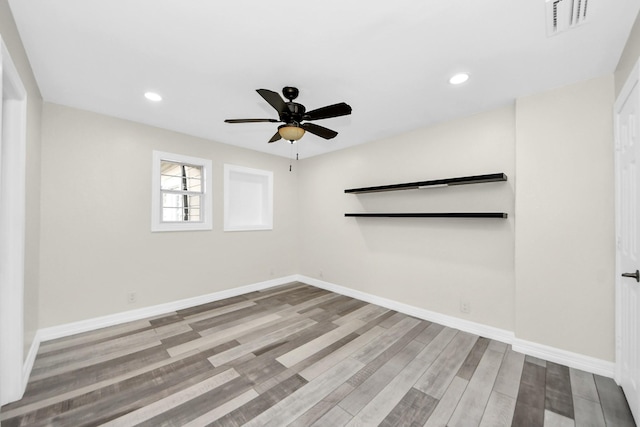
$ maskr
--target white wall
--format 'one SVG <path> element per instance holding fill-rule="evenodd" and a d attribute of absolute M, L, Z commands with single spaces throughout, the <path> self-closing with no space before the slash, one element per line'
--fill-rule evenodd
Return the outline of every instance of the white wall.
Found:
<path fill-rule="evenodd" d="M 12 16 L 7 0 L 0 0 L 0 34 L 7 47 L 27 92 L 27 99 L 26 196 L 25 262 L 24 313 L 24 356 L 26 357 L 33 341 L 38 325 L 39 254 L 40 234 L 40 157 L 41 143 L 40 139 L 42 106 L 42 98 Z"/>
<path fill-rule="evenodd" d="M 613 103 L 613 75 L 518 99 L 516 118 L 516 168 L 518 180 L 516 190 L 516 337 L 609 361 L 614 361 L 614 265 L 615 257 L 613 145 L 612 109 Z"/>
<path fill-rule="evenodd" d="M 510 106 L 379 141 L 304 160 L 299 167 L 301 262 L 301 274 L 430 310 L 509 330 L 513 329 L 514 275 L 514 108 Z M 356 195 L 344 193 L 343 189 L 489 173 L 504 172 L 509 178 L 508 182 L 479 184 L 442 188 Z M 504 211 L 510 215 L 509 219 L 434 219 L 344 218 L 344 212 L 404 212 Z M 467 315 L 460 312 L 460 300 L 471 302 L 471 312 Z"/>
<path fill-rule="evenodd" d="M 52 326 L 201 295 L 297 273 L 297 177 L 289 169 L 287 159 L 201 139 L 76 109 L 46 103 L 44 110 L 42 155 L 42 244 L 40 306 L 40 327 Z M 152 149 L 211 159 L 213 163 L 213 192 L 214 214 L 213 231 L 170 232 L 150 233 Z M 223 163 L 274 171 L 274 229 L 269 231 L 223 232 Z M 126 292 L 138 292 L 137 304 L 127 304 Z"/>
<path fill-rule="evenodd" d="M 608 361 L 614 360 L 614 280 L 613 139 L 612 119 L 613 75 L 517 100 L 516 106 L 500 109 L 303 161 L 300 170 L 300 202 L 301 274 L 422 308 L 515 332 L 516 338 Z M 509 182 L 401 192 L 354 195 L 342 193 L 345 188 L 388 184 L 504 171 L 509 177 Z M 508 211 L 509 220 L 381 219 L 343 218 L 344 212 L 479 211 Z M 470 301 L 471 313 L 460 313 L 460 300 Z"/>

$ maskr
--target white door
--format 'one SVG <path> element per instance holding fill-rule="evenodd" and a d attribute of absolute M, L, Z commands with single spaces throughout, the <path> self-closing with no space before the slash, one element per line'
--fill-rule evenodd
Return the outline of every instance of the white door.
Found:
<path fill-rule="evenodd" d="M 26 92 L 7 50 L 0 36 L 0 92 L 1 96 L 0 117 L 0 278 L 0 404 L 4 404 L 21 398 L 24 391 L 23 367 L 23 298 L 24 276 L 25 220 L 25 162 L 26 142 L 25 138 L 26 120 Z"/>
<path fill-rule="evenodd" d="M 640 424 L 640 272 L 640 255 L 638 251 L 640 240 L 640 175 L 638 169 L 640 158 L 640 61 L 629 78 L 615 104 L 616 156 L 617 266 L 616 293 L 616 350 L 617 379 L 623 389 L 636 422 Z"/>

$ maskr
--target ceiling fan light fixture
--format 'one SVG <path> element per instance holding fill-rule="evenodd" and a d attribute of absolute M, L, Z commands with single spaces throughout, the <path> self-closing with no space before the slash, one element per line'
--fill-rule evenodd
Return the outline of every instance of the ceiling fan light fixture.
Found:
<path fill-rule="evenodd" d="M 305 134 L 305 130 L 300 127 L 292 125 L 286 125 L 279 128 L 278 132 L 283 139 L 291 141 L 296 141 L 300 139 Z"/>

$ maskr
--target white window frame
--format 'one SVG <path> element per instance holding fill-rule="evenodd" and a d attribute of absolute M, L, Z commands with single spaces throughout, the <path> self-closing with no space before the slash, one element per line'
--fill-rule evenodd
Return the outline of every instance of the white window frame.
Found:
<path fill-rule="evenodd" d="M 180 231 L 212 230 L 212 160 L 194 157 L 154 150 L 152 157 L 152 189 L 151 232 Z M 203 197 L 201 209 L 202 221 L 196 222 L 162 222 L 161 165 L 161 161 L 166 161 L 202 167 L 203 177 Z"/>
<path fill-rule="evenodd" d="M 273 230 L 273 172 L 265 170 L 256 169 L 228 164 L 224 164 L 224 231 L 241 231 L 264 230 Z M 262 204 L 262 210 L 258 216 L 262 219 L 260 222 L 243 223 L 236 218 L 232 218 L 231 202 L 234 190 L 233 185 L 233 172 L 251 176 L 262 182 L 262 191 L 260 195 L 260 201 L 256 201 L 256 205 Z M 251 197 L 248 195 L 243 195 L 243 197 Z"/>

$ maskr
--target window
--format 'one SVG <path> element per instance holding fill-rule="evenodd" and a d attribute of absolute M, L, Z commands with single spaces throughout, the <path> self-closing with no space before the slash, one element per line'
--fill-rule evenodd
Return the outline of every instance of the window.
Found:
<path fill-rule="evenodd" d="M 211 160 L 197 158 L 163 152 L 153 151 L 152 182 L 152 231 L 207 230 L 212 229 Z"/>
<path fill-rule="evenodd" d="M 273 172 L 225 164 L 224 169 L 224 231 L 269 230 L 273 228 Z"/>

